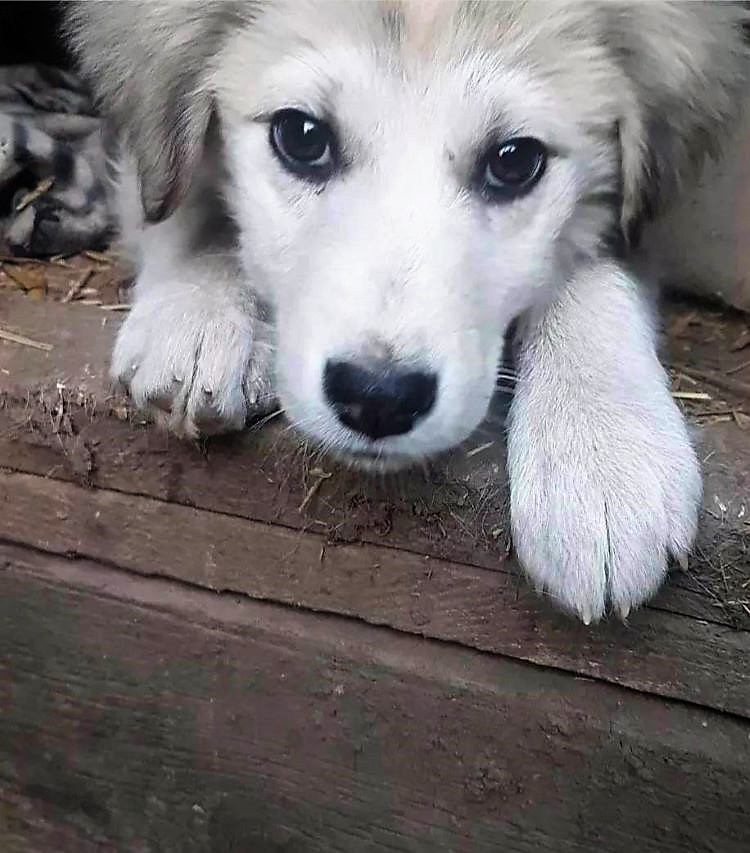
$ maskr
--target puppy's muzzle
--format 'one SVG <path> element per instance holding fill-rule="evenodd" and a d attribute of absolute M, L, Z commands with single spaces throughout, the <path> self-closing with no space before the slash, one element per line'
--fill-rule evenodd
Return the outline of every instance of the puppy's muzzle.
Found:
<path fill-rule="evenodd" d="M 411 431 L 417 422 L 431 411 L 436 401 L 438 381 L 434 373 L 418 370 L 406 370 L 389 359 L 364 365 L 348 361 L 327 361 L 324 373 L 324 389 L 327 401 L 342 424 L 352 430 L 372 440 L 405 434 Z"/>

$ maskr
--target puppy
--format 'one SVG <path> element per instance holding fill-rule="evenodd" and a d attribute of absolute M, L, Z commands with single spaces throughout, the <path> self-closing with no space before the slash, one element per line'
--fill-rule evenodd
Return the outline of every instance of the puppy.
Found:
<path fill-rule="evenodd" d="M 112 369 L 138 405 L 184 436 L 238 429 L 275 394 L 296 428 L 328 450 L 366 467 L 405 466 L 463 442 L 484 418 L 493 390 L 505 331 L 517 318 L 518 381 L 507 434 L 513 536 L 518 556 L 535 585 L 588 624 L 611 607 L 623 618 L 659 588 L 671 554 L 679 559 L 691 548 L 702 489 L 698 462 L 657 355 L 655 325 L 646 292 L 623 259 L 644 221 L 671 199 L 732 121 L 744 79 L 743 6 L 735 3 L 509 2 L 170 2 L 79 3 L 67 9 L 70 41 L 122 146 L 115 158 L 122 235 L 139 267 L 134 306 L 117 339 Z"/>

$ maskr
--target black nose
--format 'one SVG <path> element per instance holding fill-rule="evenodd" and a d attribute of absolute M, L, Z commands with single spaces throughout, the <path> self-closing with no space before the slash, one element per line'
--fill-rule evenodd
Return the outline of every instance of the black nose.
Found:
<path fill-rule="evenodd" d="M 327 398 L 342 424 L 372 439 L 408 433 L 419 418 L 427 414 L 434 405 L 437 391 L 437 380 L 434 374 L 418 371 L 405 371 L 390 362 L 381 363 L 376 366 L 366 367 L 350 362 L 340 361 L 327 361 L 324 373 L 324 389 Z"/>

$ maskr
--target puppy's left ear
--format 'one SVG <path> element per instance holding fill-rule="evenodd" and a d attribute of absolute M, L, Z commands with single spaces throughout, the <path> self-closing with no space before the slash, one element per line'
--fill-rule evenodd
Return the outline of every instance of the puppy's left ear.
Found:
<path fill-rule="evenodd" d="M 745 3 L 734 2 L 630 3 L 604 3 L 608 24 L 608 39 L 632 87 L 632 97 L 619 124 L 622 179 L 621 229 L 628 244 L 637 244 L 642 225 L 658 213 L 681 189 L 684 182 L 694 176 L 707 156 L 718 155 L 726 134 L 740 110 L 747 80 L 748 54 L 745 29 L 750 19 Z"/>

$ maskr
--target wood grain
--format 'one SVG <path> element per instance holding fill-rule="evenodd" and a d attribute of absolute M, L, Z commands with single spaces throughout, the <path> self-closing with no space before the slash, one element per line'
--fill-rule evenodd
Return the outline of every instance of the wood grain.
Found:
<path fill-rule="evenodd" d="M 520 592 L 513 576 L 374 546 L 329 545 L 319 536 L 103 489 L 94 490 L 26 474 L 0 471 L 0 538 L 52 553 L 81 555 L 147 576 L 164 576 L 213 590 L 238 592 L 259 599 L 360 618 L 370 623 L 489 651 L 750 717 L 750 684 L 748 677 L 750 634 L 683 616 L 644 610 L 634 616 L 630 628 L 614 622 L 592 630 L 553 612 L 529 592 Z"/>
<path fill-rule="evenodd" d="M 1 546 L 0 577 L 0 741 L 4 746 L 0 777 L 0 830 L 5 851 L 107 850 L 228 853 L 436 853 L 546 853 L 682 853 L 686 851 L 745 852 L 750 823 L 748 723 L 708 711 L 454 647 L 429 645 L 417 638 L 353 622 L 127 574 L 85 561 L 75 561 Z"/>

